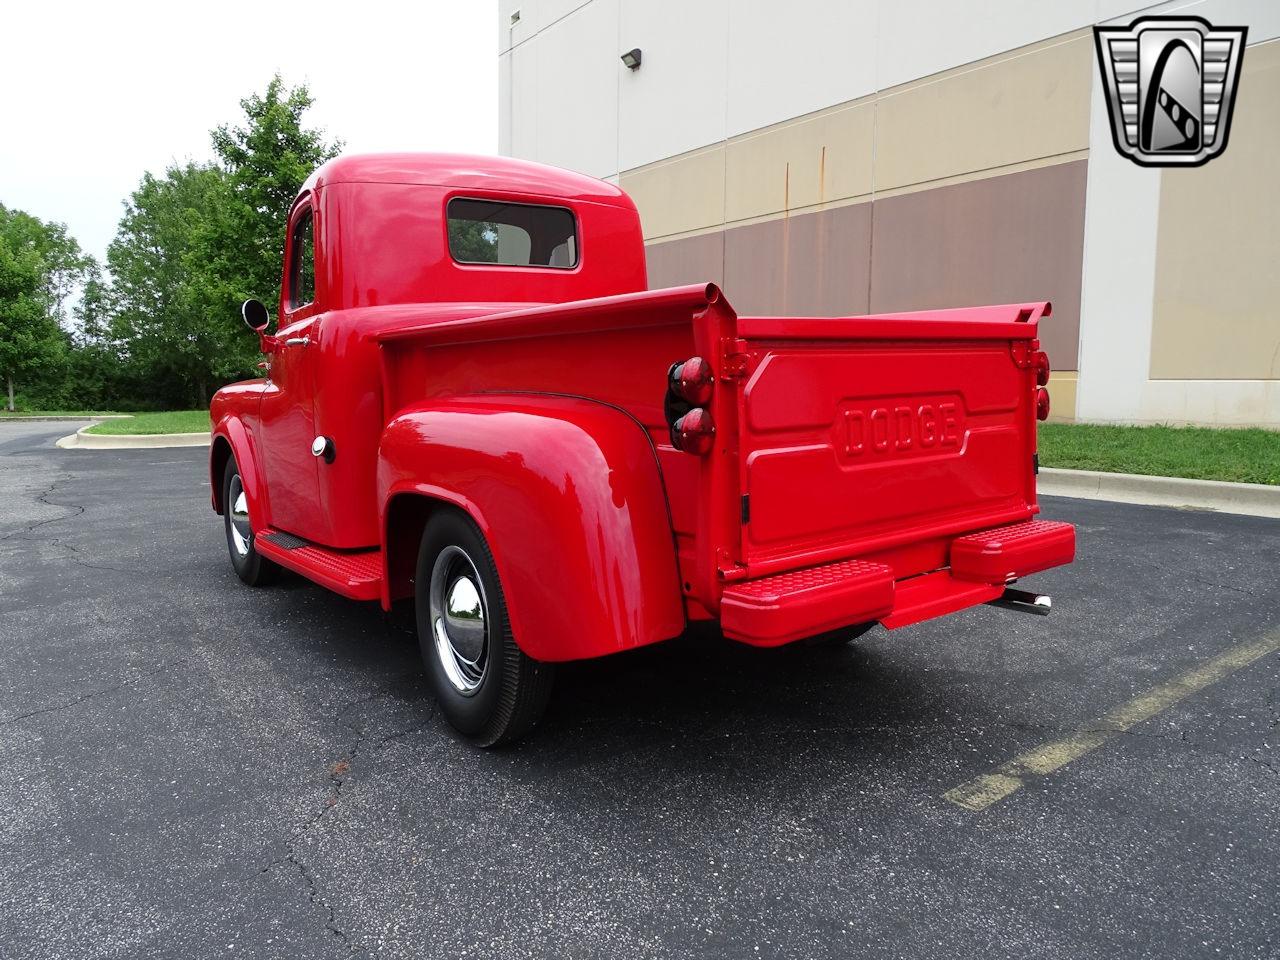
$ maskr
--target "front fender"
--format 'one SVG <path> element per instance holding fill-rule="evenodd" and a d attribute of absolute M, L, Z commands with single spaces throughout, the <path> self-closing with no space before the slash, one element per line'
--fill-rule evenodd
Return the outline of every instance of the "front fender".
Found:
<path fill-rule="evenodd" d="M 211 406 L 212 434 L 209 457 L 212 508 L 219 514 L 224 512 L 226 505 L 221 502 L 223 472 L 228 455 L 235 458 L 248 501 L 252 526 L 255 532 L 267 528 L 270 522 L 268 496 L 262 470 L 262 460 L 260 446 L 243 410 L 237 409 L 237 400 L 254 399 L 241 396 L 234 388 L 257 385 L 262 381 L 252 381 L 247 384 L 236 384 L 217 393 Z"/>
<path fill-rule="evenodd" d="M 443 399 L 406 408 L 385 428 L 380 445 L 378 482 L 385 556 L 391 556 L 396 531 L 388 529 L 387 519 L 393 498 L 421 495 L 453 504 L 471 515 L 488 541 L 500 576 L 516 642 L 532 658 L 549 661 L 594 657 L 674 637 L 684 629 L 685 617 L 665 491 L 655 453 L 644 428 L 623 411 L 585 399 L 537 395 L 486 395 Z"/>

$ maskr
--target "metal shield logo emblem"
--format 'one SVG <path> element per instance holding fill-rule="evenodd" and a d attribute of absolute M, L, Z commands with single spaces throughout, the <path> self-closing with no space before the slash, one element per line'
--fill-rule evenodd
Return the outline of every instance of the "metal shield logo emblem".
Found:
<path fill-rule="evenodd" d="M 1119 152 L 1143 167 L 1199 166 L 1225 150 L 1247 32 L 1247 27 L 1215 27 L 1199 17 L 1142 17 L 1127 27 L 1094 27 L 1094 33 L 1115 146 Z"/>

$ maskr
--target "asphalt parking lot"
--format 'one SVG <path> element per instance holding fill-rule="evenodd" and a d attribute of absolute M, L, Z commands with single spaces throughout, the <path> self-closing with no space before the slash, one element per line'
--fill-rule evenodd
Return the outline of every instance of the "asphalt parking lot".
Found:
<path fill-rule="evenodd" d="M 243 588 L 228 565 L 220 520 L 209 510 L 204 450 L 56 451 L 51 442 L 76 424 L 0 424 L 0 957 L 707 957 L 1276 957 L 1280 951 L 1280 652 L 1229 658 L 1280 630 L 1280 521 L 1070 500 L 1047 501 L 1045 515 L 1079 524 L 1079 561 L 1026 583 L 1055 597 L 1047 620 L 986 608 L 890 634 L 878 629 L 848 646 L 754 651 L 705 635 L 563 670 L 546 721 L 533 740 L 504 752 L 480 753 L 457 741 L 434 710 L 406 624 L 292 577 L 265 591 Z M 1232 665 L 1052 772 L 1022 776 L 1019 789 L 975 812 L 944 795 L 1038 747 L 1093 734 L 1109 712 L 1212 662 Z"/>

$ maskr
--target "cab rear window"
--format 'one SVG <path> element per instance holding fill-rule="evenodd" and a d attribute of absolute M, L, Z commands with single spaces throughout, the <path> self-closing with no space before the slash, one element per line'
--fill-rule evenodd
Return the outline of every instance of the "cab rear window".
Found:
<path fill-rule="evenodd" d="M 577 265 L 579 252 L 575 217 L 568 208 L 466 198 L 453 198 L 447 206 L 448 239 L 451 256 L 458 262 L 467 263 L 530 267 L 572 268 Z"/>

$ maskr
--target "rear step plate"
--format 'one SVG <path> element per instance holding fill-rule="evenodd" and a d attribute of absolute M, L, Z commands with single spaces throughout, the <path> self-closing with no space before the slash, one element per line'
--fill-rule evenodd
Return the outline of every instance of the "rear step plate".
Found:
<path fill-rule="evenodd" d="M 281 531 L 267 530 L 256 536 L 256 547 L 263 556 L 344 596 L 359 600 L 375 600 L 380 598 L 382 585 L 382 552 L 378 549 L 343 551 L 326 548 Z"/>
<path fill-rule="evenodd" d="M 964 581 L 998 584 L 1072 561 L 1075 553 L 1075 529 L 1072 524 L 1054 521 L 1032 520 L 962 536 L 952 541 L 950 554 L 951 574 Z"/>
<path fill-rule="evenodd" d="M 890 566 L 859 560 L 847 560 L 735 584 L 723 591 L 720 614 L 722 631 L 730 638 L 757 645 L 770 646 L 782 644 L 851 624 L 877 620 L 890 612 L 894 605 L 894 575 Z"/>

